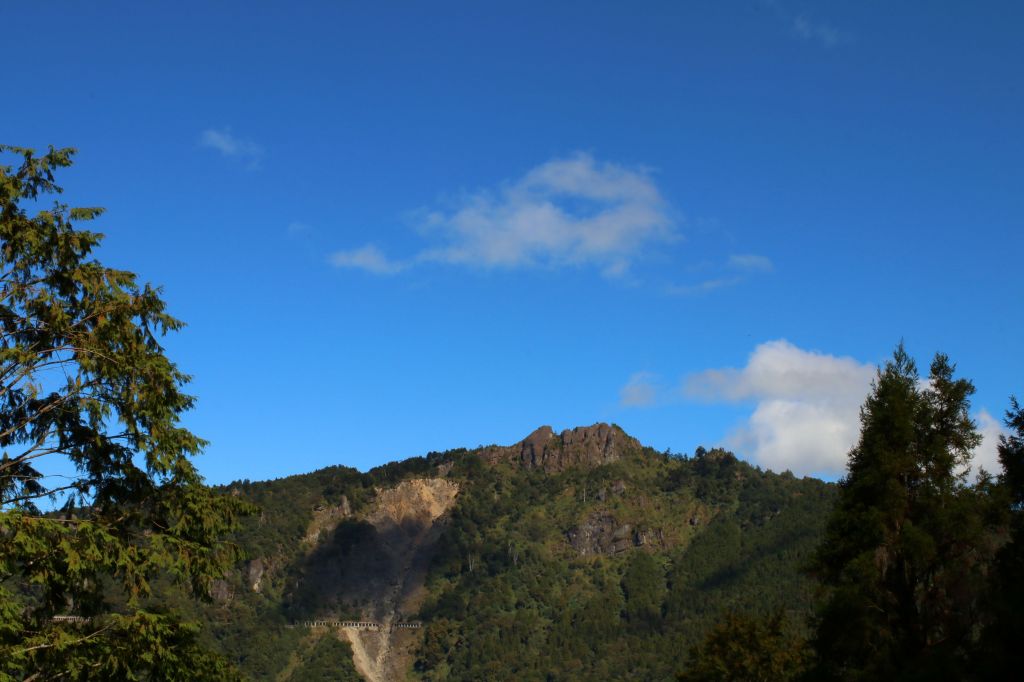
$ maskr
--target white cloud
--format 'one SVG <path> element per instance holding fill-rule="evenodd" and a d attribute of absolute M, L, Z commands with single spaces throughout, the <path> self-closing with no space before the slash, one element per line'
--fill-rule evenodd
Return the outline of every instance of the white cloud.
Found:
<path fill-rule="evenodd" d="M 344 268 L 361 269 L 374 274 L 383 275 L 389 275 L 396 274 L 406 268 L 407 264 L 391 260 L 374 245 L 366 245 L 357 249 L 338 251 L 330 255 L 330 261 L 334 266 Z"/>
<path fill-rule="evenodd" d="M 426 212 L 420 232 L 435 244 L 416 254 L 409 263 L 431 262 L 491 269 L 511 269 L 529 267 L 595 266 L 609 277 L 623 276 L 650 244 L 667 242 L 678 238 L 666 203 L 646 171 L 594 160 L 589 154 L 579 153 L 568 158 L 551 160 L 533 169 L 515 181 L 464 196 L 449 209 Z"/>
<path fill-rule="evenodd" d="M 775 471 L 789 470 L 799 475 L 812 475 L 834 477 L 844 474 L 849 451 L 857 441 L 859 433 L 857 419 L 859 405 L 824 405 L 811 402 L 770 399 L 759 402 L 746 425 L 735 430 L 725 439 L 726 446 L 739 452 L 749 452 L 753 461 Z"/>
<path fill-rule="evenodd" d="M 730 256 L 728 263 L 730 267 L 740 270 L 756 272 L 772 272 L 774 269 L 774 264 L 770 259 L 764 256 L 753 254 L 735 254 Z"/>
<path fill-rule="evenodd" d="M 620 391 L 620 405 L 624 407 L 647 407 L 652 405 L 656 402 L 658 391 L 657 376 L 649 372 L 637 372 L 632 375 Z"/>
<path fill-rule="evenodd" d="M 238 158 L 247 162 L 250 167 L 257 167 L 263 154 L 263 148 L 250 140 L 239 138 L 232 133 L 228 127 L 221 130 L 207 129 L 202 132 L 200 138 L 200 144 L 205 147 L 213 149 L 219 152 L 224 156 Z"/>
<path fill-rule="evenodd" d="M 1001 422 L 990 414 L 987 410 L 983 409 L 974 415 L 979 432 L 983 438 L 981 445 L 975 450 L 972 462 L 971 471 L 976 475 L 982 467 L 990 474 L 996 475 L 1002 472 L 1002 466 L 998 458 L 997 448 L 1000 436 L 1008 434 Z"/>
<path fill-rule="evenodd" d="M 687 377 L 683 389 L 688 397 L 710 401 L 754 401 L 757 405 L 748 420 L 726 436 L 723 444 L 764 467 L 777 471 L 788 469 L 799 475 L 838 476 L 844 474 L 849 452 L 860 437 L 860 408 L 871 389 L 871 383 L 878 371 L 875 365 L 858 362 L 854 359 L 803 350 L 782 339 L 757 345 L 744 368 L 712 369 Z M 974 454 L 972 469 L 977 474 L 979 465 L 995 475 L 1002 470 L 996 452 L 999 436 L 1005 433 L 1000 422 L 983 409 L 973 415 L 984 440 Z M 923 378 L 918 385 L 919 390 L 929 390 L 929 381 Z"/>
<path fill-rule="evenodd" d="M 683 390 L 688 396 L 707 400 L 756 401 L 756 408 L 747 423 L 727 435 L 725 444 L 758 464 L 777 471 L 788 469 L 800 475 L 838 476 L 844 472 L 847 454 L 859 436 L 859 409 L 869 391 L 876 371 L 874 365 L 861 363 L 853 359 L 803 350 L 783 340 L 760 344 L 751 355 L 745 367 L 710 370 L 688 377 Z"/>
<path fill-rule="evenodd" d="M 758 345 L 750 356 L 746 367 L 707 370 L 688 378 L 685 388 L 688 395 L 706 399 L 742 400 L 763 398 L 800 399 L 805 398 L 845 402 L 856 400 L 859 404 L 865 396 L 875 373 L 874 365 L 860 363 L 852 358 L 835 356 L 801 349 L 784 340 L 775 340 Z"/>
<path fill-rule="evenodd" d="M 816 42 L 827 48 L 835 47 L 850 40 L 848 35 L 823 21 L 814 21 L 800 14 L 793 19 L 793 30 L 796 35 L 805 40 Z"/>

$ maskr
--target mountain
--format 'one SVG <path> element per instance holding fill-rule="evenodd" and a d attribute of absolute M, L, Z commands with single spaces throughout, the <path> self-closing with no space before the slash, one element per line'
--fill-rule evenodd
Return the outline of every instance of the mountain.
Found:
<path fill-rule="evenodd" d="M 728 610 L 762 613 L 784 610 L 801 617 L 810 609 L 812 585 L 800 568 L 818 542 L 836 490 L 830 483 L 758 470 L 719 448 L 683 457 L 645 447 L 614 425 L 598 424 L 557 433 L 545 425 L 514 445 L 455 450 L 383 465 L 366 473 L 340 466 L 268 482 L 239 481 L 226 488 L 261 507 L 235 539 L 250 557 L 215 586 L 215 603 L 194 611 L 209 641 L 254 680 L 524 680 L 671 679 L 686 665 L 686 651 Z M 168 589 L 162 599 L 178 599 Z"/>

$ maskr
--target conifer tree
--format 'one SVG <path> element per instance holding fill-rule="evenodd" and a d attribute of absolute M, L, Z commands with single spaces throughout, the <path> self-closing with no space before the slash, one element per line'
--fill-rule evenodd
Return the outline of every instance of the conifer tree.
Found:
<path fill-rule="evenodd" d="M 47 194 L 60 193 L 53 173 L 70 165 L 73 150 L 52 148 L 40 157 L 28 149 L 0 145 L 0 153 L 21 157 L 19 166 L 0 165 L 0 680 L 230 679 L 232 675 L 219 660 L 198 645 L 198 631 L 167 611 L 144 607 L 155 576 L 169 576 L 202 598 L 235 558 L 234 550 L 219 540 L 245 508 L 232 498 L 213 494 L 190 461 L 205 443 L 179 424 L 179 416 L 193 405 L 193 398 L 182 391 L 188 379 L 164 354 L 158 337 L 183 325 L 167 313 L 159 290 L 138 283 L 133 273 L 106 267 L 91 256 L 103 236 L 75 226 L 100 215 L 100 208 L 70 208 L 58 201 L 30 216 L 26 207 L 40 207 Z"/>
<path fill-rule="evenodd" d="M 890 361 L 879 372 L 861 413 L 862 434 L 850 454 L 847 476 L 840 482 L 838 499 L 812 567 L 828 593 L 818 616 L 815 644 L 819 662 L 816 678 L 848 680 L 954 679 L 963 674 L 978 615 L 976 594 L 980 593 L 984 561 L 978 550 L 985 531 L 976 490 L 966 485 L 966 468 L 980 437 L 969 415 L 969 398 L 975 390 L 969 380 L 954 378 L 954 367 L 945 355 L 935 355 L 928 382 L 921 384 L 914 363 L 900 343 Z"/>
<path fill-rule="evenodd" d="M 995 490 L 1003 515 L 1008 516 L 1009 539 L 999 550 L 994 563 L 987 602 L 991 613 L 978 654 L 976 668 L 983 679 L 1011 679 L 1019 674 L 1024 661 L 1024 650 L 1021 645 L 1024 640 L 1024 409 L 1015 398 L 1011 398 L 1011 406 L 1006 415 L 1005 423 L 1010 432 L 1000 437 L 998 454 L 1003 470 Z"/>

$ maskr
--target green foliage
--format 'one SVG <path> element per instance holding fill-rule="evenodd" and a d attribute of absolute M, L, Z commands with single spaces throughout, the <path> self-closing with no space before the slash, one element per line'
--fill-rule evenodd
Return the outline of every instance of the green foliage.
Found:
<path fill-rule="evenodd" d="M 783 682 L 800 678 L 810 657 L 809 647 L 805 641 L 793 633 L 786 623 L 781 611 L 767 618 L 754 618 L 730 612 L 708 634 L 701 644 L 691 649 L 690 660 L 686 670 L 677 678 L 683 682 Z"/>
<path fill-rule="evenodd" d="M 979 618 L 977 596 L 982 593 L 986 557 L 985 498 L 978 489 L 966 486 L 963 470 L 980 439 L 967 413 L 973 388 L 968 380 L 953 378 L 953 367 L 944 355 L 935 356 L 927 385 L 922 388 L 914 363 L 900 345 L 878 377 L 862 411 L 862 430 L 859 442 L 851 453 L 848 474 L 839 485 L 839 498 L 814 562 L 814 570 L 829 591 L 818 618 L 815 644 L 819 660 L 818 675 L 832 679 L 927 679 L 965 677 L 968 669 L 968 656 Z"/>
<path fill-rule="evenodd" d="M 58 679 L 50 676 L 56 671 L 62 679 L 78 681 L 97 680 L 239 680 L 237 673 L 219 656 L 200 644 L 198 627 L 167 614 L 137 610 L 129 614 L 110 614 L 84 623 L 70 624 L 29 635 L 33 643 L 22 646 L 39 648 L 5 662 L 7 679 L 21 679 L 26 669 L 44 675 L 43 679 Z"/>
<path fill-rule="evenodd" d="M 440 542 L 428 584 L 430 595 L 421 615 L 427 625 L 416 668 L 425 679 L 463 680 L 512 678 L 558 680 L 625 679 L 673 679 L 686 662 L 679 654 L 696 643 L 724 612 L 745 607 L 762 614 L 789 608 L 799 622 L 811 610 L 812 586 L 799 570 L 816 547 L 832 498 L 832 488 L 818 481 L 760 472 L 721 450 L 703 458 L 685 459 L 645 450 L 641 455 L 606 466 L 548 474 L 502 466 L 471 470 Z M 567 544 L 568 532 L 583 522 L 608 513 L 634 530 L 647 529 L 649 538 L 665 537 L 638 546 L 635 533 L 629 547 L 606 554 L 581 556 Z M 624 492 L 611 494 L 617 483 Z"/>
<path fill-rule="evenodd" d="M 634 552 L 627 561 L 621 583 L 626 602 L 625 617 L 633 626 L 646 629 L 657 628 L 662 618 L 662 606 L 665 595 L 665 572 L 660 562 L 651 555 L 644 552 Z"/>
<path fill-rule="evenodd" d="M 224 488 L 259 507 L 260 513 L 243 520 L 240 528 L 233 539 L 245 549 L 248 556 L 261 557 L 274 556 L 282 553 L 291 554 L 307 531 L 314 510 L 318 507 L 330 507 L 338 505 L 344 497 L 354 512 L 360 510 L 373 493 L 372 480 L 351 467 L 334 466 L 303 475 L 287 477 L 273 481 L 258 482 L 242 481 L 230 484 Z"/>
<path fill-rule="evenodd" d="M 299 667 L 292 672 L 288 679 L 297 682 L 361 682 L 362 678 L 357 672 L 352 662 L 352 652 L 350 644 L 341 641 L 330 633 L 318 638 L 310 652 L 308 652 Z"/>
<path fill-rule="evenodd" d="M 168 576 L 197 596 L 207 596 L 211 582 L 238 558 L 235 548 L 220 541 L 248 505 L 208 490 L 190 460 L 205 443 L 179 424 L 179 417 L 195 400 L 181 390 L 189 380 L 163 353 L 158 337 L 183 325 L 167 313 L 158 289 L 138 284 L 133 273 L 105 267 L 91 256 L 103 236 L 74 227 L 101 214 L 101 208 L 70 208 L 58 201 L 30 216 L 23 205 L 41 205 L 44 195 L 60 192 L 53 173 L 71 163 L 72 150 L 53 150 L 39 157 L 31 150 L 0 145 L 0 152 L 20 156 L 20 165 L 0 167 L 0 508 L 0 679 L 19 679 L 32 672 L 48 679 L 225 679 L 229 674 L 199 645 L 195 628 L 170 615 L 141 608 L 156 576 Z M 53 622 L 52 616 L 69 613 L 86 618 L 77 625 Z M 112 593 L 120 595 L 121 612 L 110 612 Z M 36 505 L 45 500 L 46 514 Z"/>
<path fill-rule="evenodd" d="M 756 614 L 783 608 L 800 615 L 811 607 L 810 583 L 797 570 L 816 546 L 834 488 L 818 481 L 762 472 L 719 450 L 691 460 L 645 449 L 617 462 L 595 468 L 579 467 L 555 474 L 520 468 L 508 462 L 488 464 L 478 451 L 450 451 L 387 465 L 363 474 L 343 466 L 266 482 L 237 481 L 216 491 L 220 498 L 259 506 L 259 514 L 243 518 L 231 537 L 245 558 L 216 574 L 216 601 L 198 604 L 168 562 L 147 575 L 147 589 L 134 596 L 108 575 L 97 595 L 96 615 L 176 612 L 196 625 L 174 650 L 183 661 L 194 651 L 196 676 L 203 674 L 203 651 L 217 651 L 248 680 L 346 679 L 352 672 L 348 645 L 289 624 L 308 616 L 355 617 L 368 605 L 347 589 L 374 572 L 374 544 L 385 540 L 364 519 L 377 487 L 390 487 L 410 477 L 446 475 L 460 484 L 460 492 L 434 547 L 422 612 L 405 616 L 425 623 L 416 657 L 416 672 L 425 679 L 672 679 L 686 663 L 679 653 L 696 644 L 723 613 L 747 606 Z M 570 533 L 595 519 L 613 518 L 627 545 L 585 556 L 569 544 Z M 0 636 L 22 632 L 20 626 L 5 630 L 23 609 L 0 605 Z M 18 583 L 20 605 L 38 599 L 28 587 Z M 140 679 L 155 679 L 152 669 L 136 671 Z M 79 626 L 63 625 L 52 632 L 75 632 Z M 146 661 L 122 652 L 126 660 L 140 665 Z M 230 679 L 229 673 L 209 672 L 210 677 Z M 309 533 L 322 527 L 325 532 L 311 541 Z"/>
<path fill-rule="evenodd" d="M 879 377 L 864 410 L 865 431 L 841 488 L 843 497 L 822 543 L 823 527 L 836 498 L 837 486 L 758 470 L 717 449 L 686 458 L 646 450 L 609 465 L 550 473 L 483 461 L 478 452 L 455 451 L 392 464 L 364 474 L 340 467 L 265 483 L 239 482 L 228 487 L 242 498 L 258 501 L 264 512 L 235 535 L 244 548 L 270 566 L 257 594 L 246 584 L 244 563 L 227 577 L 232 597 L 194 613 L 204 624 L 204 642 L 224 652 L 249 679 L 293 679 L 349 665 L 347 650 L 285 624 L 304 615 L 354 615 L 369 604 L 353 602 L 344 586 L 373 569 L 377 531 L 360 517 L 378 486 L 391 486 L 408 477 L 439 475 L 437 467 L 459 482 L 461 491 L 436 544 L 420 615 L 425 624 L 414 668 L 423 679 L 675 679 L 756 679 L 918 677 L 998 678 L 1013 669 L 1021 574 L 1016 538 L 1020 527 L 1023 420 L 1015 403 L 1008 422 L 1017 432 L 1002 441 L 1005 475 L 970 486 L 959 472 L 976 440 L 966 413 L 970 384 L 953 378 L 950 363 L 939 356 L 924 387 L 903 353 Z M 936 641 L 931 650 L 901 663 L 867 655 L 842 661 L 846 640 L 825 648 L 828 633 L 876 645 L 902 637 L 897 613 L 876 633 L 867 599 L 885 599 L 914 575 L 937 588 L 913 587 L 920 601 L 916 619 L 963 638 L 955 647 Z M 569 539 L 587 523 L 628 540 L 595 553 L 581 553 Z M 808 565 L 840 579 L 828 585 L 813 633 L 804 628 L 812 613 L 813 585 L 799 569 Z M 345 502 L 357 513 L 340 520 L 313 546 L 305 539 L 315 515 Z M 822 564 L 823 558 L 854 556 L 850 566 Z M 806 639 L 813 635 L 819 657 L 811 661 Z M 898 575 L 880 576 L 876 571 L 895 562 Z M 984 574 L 994 568 L 996 577 L 986 588 Z"/>
<path fill-rule="evenodd" d="M 1004 470 L 993 493 L 1001 505 L 1001 511 L 1008 516 L 1009 541 L 1000 548 L 993 566 L 991 582 L 987 596 L 987 606 L 991 613 L 991 619 L 984 632 L 975 663 L 980 679 L 1011 679 L 1019 674 L 1024 657 L 1021 647 L 1024 636 L 1024 409 L 1015 398 L 1011 398 L 1011 408 L 1007 411 L 1005 423 L 1010 432 L 999 439 L 998 454 Z"/>
<path fill-rule="evenodd" d="M 595 468 L 579 467 L 555 474 L 522 469 L 509 463 L 488 464 L 478 452 L 454 451 L 378 468 L 365 474 L 339 467 L 263 483 L 237 482 L 226 488 L 261 505 L 261 517 L 248 519 L 235 537 L 248 554 L 268 567 L 258 593 L 246 581 L 248 563 L 242 562 L 225 579 L 230 597 L 192 612 L 203 624 L 205 641 L 225 654 L 248 679 L 297 679 L 313 656 L 348 666 L 333 642 L 330 655 L 310 648 L 309 631 L 285 625 L 307 616 L 355 617 L 367 604 L 354 600 L 348 586 L 370 578 L 380 538 L 363 517 L 376 486 L 391 486 L 408 477 L 438 476 L 438 465 L 461 489 L 434 548 L 422 611 L 405 617 L 424 621 L 414 672 L 425 679 L 466 680 L 514 678 L 564 680 L 619 679 L 672 679 L 687 664 L 682 653 L 697 643 L 723 613 L 742 609 L 764 615 L 785 608 L 799 620 L 812 606 L 811 582 L 799 572 L 818 542 L 834 488 L 819 481 L 761 472 L 718 450 L 704 462 L 645 450 L 618 462 Z M 600 554 L 582 554 L 568 542 L 572 530 L 606 514 L 628 530 L 626 547 Z M 335 518 L 335 525 L 313 545 L 306 538 L 317 517 L 348 501 L 354 515 Z"/>

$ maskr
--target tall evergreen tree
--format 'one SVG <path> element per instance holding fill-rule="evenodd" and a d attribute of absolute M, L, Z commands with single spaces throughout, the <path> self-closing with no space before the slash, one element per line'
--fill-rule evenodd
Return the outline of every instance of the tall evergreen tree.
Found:
<path fill-rule="evenodd" d="M 205 443 L 179 424 L 179 415 L 194 403 L 182 390 L 188 379 L 164 354 L 158 337 L 183 325 L 168 314 L 157 289 L 138 284 L 133 273 L 105 267 L 91 256 L 103 236 L 75 226 L 101 214 L 100 208 L 72 208 L 57 202 L 30 216 L 25 207 L 39 207 L 46 195 L 60 192 L 53 173 L 71 163 L 72 149 L 53 150 L 39 157 L 29 150 L 0 145 L 0 153 L 22 157 L 18 167 L 0 165 L 0 680 L 20 679 L 230 679 L 222 664 L 197 644 L 197 630 L 165 610 L 145 609 L 145 599 L 155 576 L 170 576 L 201 597 L 234 559 L 234 551 L 218 539 L 233 526 L 242 504 L 208 489 L 190 460 Z"/>
<path fill-rule="evenodd" d="M 1000 437 L 998 454 L 1003 471 L 999 478 L 996 493 L 1004 514 L 1009 516 L 1008 525 L 1009 529 L 1008 540 L 999 550 L 993 568 L 988 598 L 991 620 L 987 624 L 977 660 L 977 668 L 985 679 L 1011 679 L 1019 674 L 1024 664 L 1024 649 L 1020 646 L 1024 639 L 1024 409 L 1015 398 L 1011 398 L 1011 406 L 1006 415 L 1005 423 L 1011 432 Z"/>
<path fill-rule="evenodd" d="M 954 367 L 945 355 L 935 355 L 926 384 L 920 383 L 915 364 L 900 343 L 890 361 L 879 372 L 861 413 L 862 430 L 859 441 L 850 454 L 847 476 L 840 482 L 839 497 L 812 569 L 826 588 L 826 598 L 818 616 L 815 645 L 819 659 L 818 677 L 848 680 L 956 679 L 963 672 L 977 614 L 977 600 L 984 569 L 977 547 L 984 532 L 976 491 L 966 484 L 966 468 L 980 437 L 969 415 L 969 398 L 975 389 L 968 380 L 954 378 Z"/>

